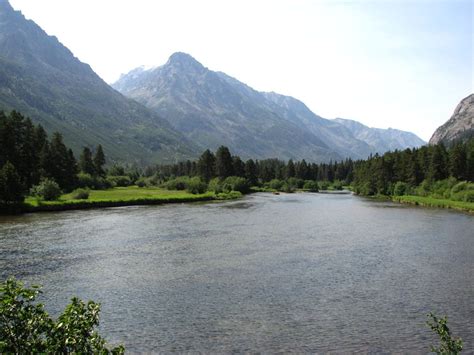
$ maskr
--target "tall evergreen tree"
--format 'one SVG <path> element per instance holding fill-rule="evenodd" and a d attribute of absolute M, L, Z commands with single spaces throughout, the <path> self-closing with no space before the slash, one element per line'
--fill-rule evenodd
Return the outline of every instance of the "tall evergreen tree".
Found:
<path fill-rule="evenodd" d="M 225 178 L 233 175 L 233 163 L 231 154 L 228 148 L 224 146 L 220 146 L 216 152 L 216 172 L 217 176 L 221 178 Z"/>
<path fill-rule="evenodd" d="M 449 172 L 451 176 L 459 180 L 467 180 L 467 160 L 466 147 L 463 143 L 459 143 L 450 148 L 449 155 Z"/>
<path fill-rule="evenodd" d="M 106 161 L 102 146 L 99 144 L 93 159 L 95 173 L 97 176 L 104 177 L 105 175 L 104 164 L 105 166 Z"/>
<path fill-rule="evenodd" d="M 92 154 L 91 150 L 87 147 L 84 147 L 81 156 L 80 155 L 79 166 L 80 170 L 84 173 L 92 175 L 95 175 L 95 168 L 94 163 L 92 158 Z"/>
<path fill-rule="evenodd" d="M 296 175 L 295 167 L 294 163 L 292 159 L 290 159 L 287 164 L 286 169 L 285 177 L 288 179 L 288 178 L 295 177 Z"/>
<path fill-rule="evenodd" d="M 474 182 L 474 138 L 473 138 L 468 142 L 466 144 L 466 177 L 468 181 Z"/>
<path fill-rule="evenodd" d="M 246 161 L 244 171 L 245 169 L 245 176 L 251 186 L 253 186 L 257 185 L 258 181 L 258 169 L 256 163 L 251 159 L 250 159 Z"/>
<path fill-rule="evenodd" d="M 432 181 L 440 180 L 444 179 L 448 177 L 447 161 L 448 161 L 445 147 L 441 143 L 432 147 L 431 152 L 431 157 L 429 167 L 429 171 L 428 176 Z"/>
<path fill-rule="evenodd" d="M 24 187 L 21 181 L 21 179 L 14 165 L 7 161 L 0 170 L 0 207 L 3 206 L 3 207 L 8 206 L 13 204 L 17 204 L 22 202 L 24 198 Z"/>
<path fill-rule="evenodd" d="M 239 156 L 234 156 L 232 157 L 233 169 L 233 175 L 241 177 L 244 177 L 245 175 L 245 165 Z"/>
<path fill-rule="evenodd" d="M 206 182 L 211 180 L 215 175 L 216 167 L 215 169 L 216 162 L 216 158 L 212 152 L 208 149 L 200 156 L 200 157 L 197 164 L 197 172 L 200 177 Z"/>

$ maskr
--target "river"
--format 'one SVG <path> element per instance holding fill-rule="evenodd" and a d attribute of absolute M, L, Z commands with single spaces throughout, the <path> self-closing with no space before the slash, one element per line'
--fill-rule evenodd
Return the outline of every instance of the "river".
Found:
<path fill-rule="evenodd" d="M 249 351 L 284 352 L 425 352 L 438 340 L 425 325 L 426 315 L 430 311 L 449 316 L 449 324 L 454 334 L 463 337 L 467 354 L 474 350 L 474 217 L 447 210 L 419 208 L 369 200 L 350 195 L 302 194 L 255 194 L 238 201 L 114 208 L 0 217 L 0 276 L 4 279 L 9 275 L 44 286 L 42 300 L 51 314 L 57 315 L 73 295 L 102 302 L 100 332 L 112 343 L 122 342 L 131 352 L 158 351 L 244 352 Z"/>

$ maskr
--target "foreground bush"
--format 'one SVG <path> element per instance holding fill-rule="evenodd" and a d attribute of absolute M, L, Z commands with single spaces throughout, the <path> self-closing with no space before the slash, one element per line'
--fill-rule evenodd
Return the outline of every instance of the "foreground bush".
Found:
<path fill-rule="evenodd" d="M 70 303 L 55 322 L 44 309 L 44 304 L 34 302 L 41 291 L 36 285 L 26 289 L 22 283 L 12 278 L 10 278 L 0 285 L 0 353 L 28 354 L 33 353 L 43 353 L 66 354 L 73 353 L 90 354 L 94 353 L 101 354 L 124 354 L 123 345 L 110 350 L 106 345 L 106 341 L 93 329 L 99 325 L 100 305 L 90 300 L 87 304 L 77 298 L 73 298 Z"/>
<path fill-rule="evenodd" d="M 41 181 L 39 185 L 33 186 L 30 190 L 31 195 L 46 201 L 53 201 L 58 199 L 62 193 L 60 188 L 58 184 L 53 180 L 46 178 Z"/>
<path fill-rule="evenodd" d="M 452 336 L 449 328 L 447 325 L 447 317 L 439 318 L 435 315 L 432 312 L 427 315 L 430 319 L 426 322 L 430 329 L 438 335 L 440 342 L 439 347 L 431 346 L 430 351 L 437 354 L 456 355 L 462 351 L 463 347 L 463 342 L 461 338 L 456 338 Z"/>

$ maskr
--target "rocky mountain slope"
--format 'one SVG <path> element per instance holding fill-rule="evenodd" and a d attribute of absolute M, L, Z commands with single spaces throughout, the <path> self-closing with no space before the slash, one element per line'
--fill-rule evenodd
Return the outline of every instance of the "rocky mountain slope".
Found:
<path fill-rule="evenodd" d="M 383 151 L 392 151 L 398 149 L 403 149 L 407 147 L 419 147 L 427 143 L 413 133 L 390 128 L 386 129 L 375 128 L 371 128 L 356 121 L 340 118 L 336 118 L 334 121 L 347 127 L 357 139 L 364 141 L 371 146 L 371 149 L 378 152 Z"/>
<path fill-rule="evenodd" d="M 459 103 L 450 119 L 443 125 L 438 128 L 430 139 L 429 143 L 434 144 L 443 143 L 447 145 L 455 141 L 461 141 L 474 136 L 474 93 L 465 98 Z"/>
<path fill-rule="evenodd" d="M 131 162 L 174 161 L 197 154 L 196 147 L 183 136 L 172 128 L 169 123 L 154 112 L 133 100 L 127 98 L 113 89 L 94 73 L 90 66 L 81 62 L 54 37 L 49 36 L 37 25 L 32 21 L 26 20 L 20 12 L 15 11 L 6 0 L 0 0 L 0 110 L 9 111 L 14 109 L 32 118 L 35 122 L 40 123 L 50 132 L 59 131 L 63 134 L 68 145 L 72 147 L 76 153 L 84 146 L 94 146 L 101 142 L 109 158 Z"/>
<path fill-rule="evenodd" d="M 328 161 L 347 157 L 358 158 L 365 158 L 371 153 L 382 153 L 389 149 L 402 149 L 423 144 L 421 140 L 411 139 L 413 135 L 407 132 L 407 138 L 402 131 L 377 133 L 382 137 L 391 137 L 389 143 L 377 141 L 364 135 L 356 136 L 351 127 L 336 120 L 325 119 L 311 112 L 305 104 L 294 98 L 273 93 L 259 92 L 223 73 L 209 70 L 189 55 L 184 53 L 174 53 L 165 65 L 151 69 L 137 68 L 124 75 L 112 86 L 125 95 L 149 107 L 168 120 L 171 125 L 201 147 L 213 149 L 223 144 L 228 146 L 234 152 L 244 157 L 260 158 L 277 157 L 284 159 L 306 159 L 312 161 Z"/>

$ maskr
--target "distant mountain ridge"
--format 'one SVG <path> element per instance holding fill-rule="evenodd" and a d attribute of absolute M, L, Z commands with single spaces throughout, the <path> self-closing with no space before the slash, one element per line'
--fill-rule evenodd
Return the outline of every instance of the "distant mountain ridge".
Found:
<path fill-rule="evenodd" d="M 466 139 L 474 137 L 474 94 L 471 94 L 462 100 L 457 106 L 453 114 L 449 120 L 435 131 L 429 142 L 432 145 L 440 143 L 443 143 L 448 145 L 456 141 L 462 141 Z"/>
<path fill-rule="evenodd" d="M 223 73 L 209 70 L 191 56 L 185 53 L 178 52 L 171 55 L 166 64 L 151 69 L 137 68 L 124 75 L 112 86 L 125 95 L 156 111 L 160 116 L 165 117 L 172 126 L 202 148 L 215 148 L 223 144 L 228 146 L 234 152 L 244 157 L 261 158 L 278 157 L 284 159 L 304 159 L 312 161 L 340 160 L 347 157 L 358 158 L 365 158 L 372 153 L 382 153 L 389 149 L 402 149 L 421 145 L 426 143 L 411 133 L 395 130 L 378 130 L 370 134 L 355 135 L 352 127 L 341 121 L 325 119 L 311 112 L 305 104 L 294 98 L 274 93 L 258 92 L 247 85 Z"/>
<path fill-rule="evenodd" d="M 369 144 L 375 150 L 392 151 L 398 149 L 402 149 L 402 147 L 418 147 L 426 144 L 427 143 L 413 133 L 391 128 L 386 129 L 372 128 L 354 120 L 336 118 L 334 121 L 345 126 L 353 133 L 355 137 Z"/>
<path fill-rule="evenodd" d="M 12 8 L 7 0 L 0 0 L 0 110 L 17 110 L 43 125 L 49 132 L 60 131 L 64 136 L 67 143 L 78 153 L 83 146 L 96 146 L 99 142 L 103 145 L 109 158 L 122 161 L 137 162 L 177 161 L 186 157 L 196 156 L 197 152 L 196 147 L 186 138 L 171 127 L 169 123 L 154 112 L 133 100 L 127 98 L 113 89 L 94 73 L 90 66 L 81 62 L 64 46 L 55 37 L 49 36 L 37 25 Z"/>

